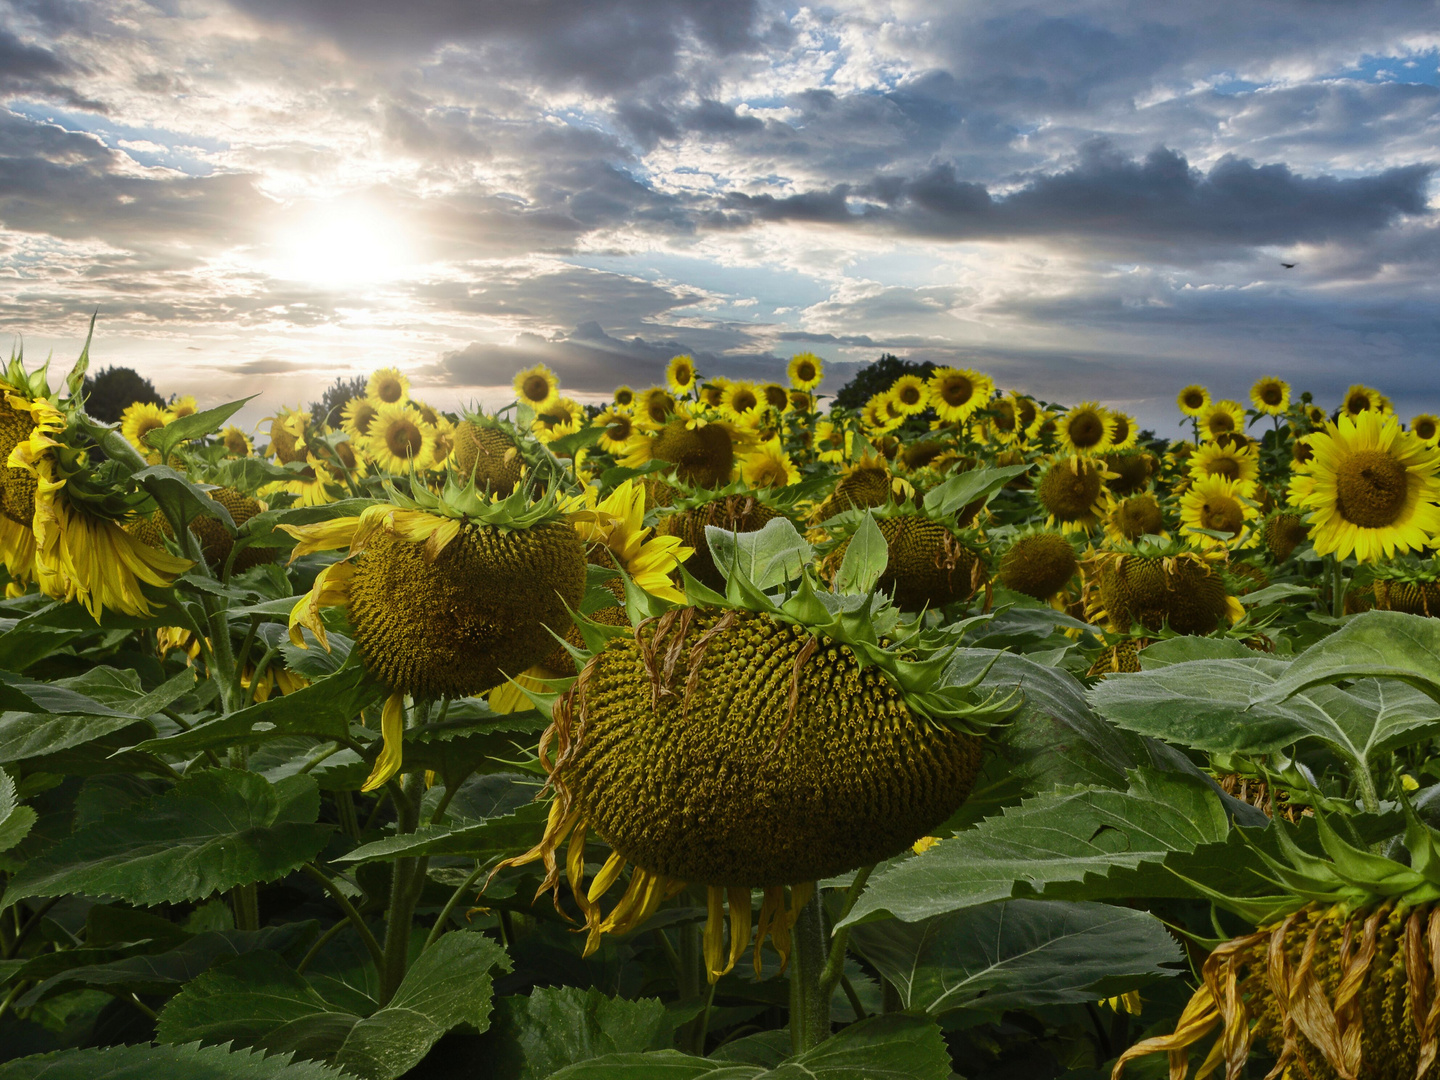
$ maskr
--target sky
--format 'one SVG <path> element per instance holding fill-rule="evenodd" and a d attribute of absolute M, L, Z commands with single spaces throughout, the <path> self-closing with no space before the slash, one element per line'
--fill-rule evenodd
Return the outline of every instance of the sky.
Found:
<path fill-rule="evenodd" d="M 1440 4 L 1433 2 L 1056 0 L 1008 4 L 945 0 L 851 0 L 817 7 L 730 0 L 0 0 L 0 331 L 33 359 L 72 360 L 95 312 L 94 366 L 131 365 L 167 394 L 193 393 L 203 406 L 257 393 L 244 418 L 315 399 L 332 380 L 399 365 L 416 395 L 444 408 L 501 403 L 517 368 L 544 361 L 578 400 L 603 401 L 616 384 L 651 385 L 674 353 L 691 352 L 703 373 L 775 379 L 792 353 L 811 350 L 830 362 L 829 392 L 882 353 L 988 371 L 1000 385 L 1063 403 L 1097 399 L 1173 436 L 1176 391 L 1191 380 L 1241 401 L 1257 376 L 1280 375 L 1329 406 L 1355 381 L 1380 387 L 1403 416 L 1440 408 Z"/>

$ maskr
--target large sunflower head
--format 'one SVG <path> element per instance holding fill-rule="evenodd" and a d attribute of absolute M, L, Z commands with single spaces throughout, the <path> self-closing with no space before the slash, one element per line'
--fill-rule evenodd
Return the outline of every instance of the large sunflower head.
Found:
<path fill-rule="evenodd" d="M 821 358 L 812 353 L 805 352 L 793 355 L 787 366 L 787 373 L 792 387 L 801 390 L 813 390 L 824 378 L 824 365 Z"/>
<path fill-rule="evenodd" d="M 1040 600 L 1047 600 L 1063 589 L 1075 576 L 1079 569 L 1079 562 L 1074 547 L 1064 533 L 1041 531 L 1021 536 L 1012 543 L 1000 560 L 997 576 L 1005 587 Z"/>
<path fill-rule="evenodd" d="M 1074 454 L 1084 455 L 1097 454 L 1112 448 L 1113 424 L 1110 414 L 1096 402 L 1086 402 L 1075 406 L 1058 418 L 1057 425 L 1060 442 L 1063 448 Z"/>
<path fill-rule="evenodd" d="M 559 400 L 559 379 L 545 364 L 538 364 L 515 374 L 513 386 L 517 401 L 537 413 Z"/>
<path fill-rule="evenodd" d="M 1211 399 L 1209 392 L 1204 386 L 1193 384 L 1183 388 L 1177 396 L 1177 404 L 1184 415 L 1198 418 L 1203 415 L 1205 409 L 1210 405 Z"/>
<path fill-rule="evenodd" d="M 381 469 L 395 473 L 404 473 L 414 469 L 427 469 L 432 461 L 434 446 L 434 431 L 422 419 L 417 409 L 407 402 L 382 405 L 377 411 L 366 444 L 370 455 Z"/>
<path fill-rule="evenodd" d="M 1111 551 L 1097 552 L 1088 558 L 1086 568 L 1086 609 L 1091 621 L 1105 620 L 1112 632 L 1126 634 L 1136 625 L 1155 634 L 1168 626 L 1174 633 L 1205 635 L 1244 616 L 1243 608 L 1227 591 L 1222 576 L 1205 557 L 1172 544 L 1143 542 Z"/>
<path fill-rule="evenodd" d="M 930 404 L 935 410 L 939 419 L 947 423 L 961 423 L 979 409 L 984 408 L 994 392 L 995 386 L 990 376 L 968 369 L 946 368 L 935 369 L 928 381 Z"/>
<path fill-rule="evenodd" d="M 1290 401 L 1290 388 L 1287 383 L 1277 377 L 1262 377 L 1251 388 L 1250 397 L 1257 411 L 1267 415 L 1282 415 L 1288 410 Z"/>
<path fill-rule="evenodd" d="M 887 549 L 887 566 L 875 585 L 880 591 L 892 597 L 896 607 L 907 612 L 941 607 L 952 602 L 968 600 L 985 581 L 984 562 L 947 525 L 915 512 L 879 516 L 875 520 Z M 836 568 L 842 563 L 853 537 L 847 537 L 826 560 Z"/>
<path fill-rule="evenodd" d="M 1202 548 L 1221 548 L 1237 546 L 1249 536 L 1249 524 L 1257 515 L 1256 507 L 1242 493 L 1241 484 L 1222 476 L 1214 475 L 1197 480 L 1180 498 L 1181 531 Z"/>
<path fill-rule="evenodd" d="M 697 374 L 692 356 L 682 354 L 674 357 L 669 361 L 666 371 L 666 382 L 671 392 L 678 397 L 686 395 L 694 389 L 697 379 Z"/>
<path fill-rule="evenodd" d="M 1070 457 L 1057 459 L 1047 467 L 1036 484 L 1036 497 L 1049 516 L 1047 524 L 1052 527 L 1059 526 L 1064 533 L 1088 532 L 1096 526 L 1105 510 L 1103 498 L 1105 480 L 1109 475 L 1100 461 L 1086 458 Z"/>
<path fill-rule="evenodd" d="M 1222 400 L 1205 407 L 1199 417 L 1200 436 L 1207 441 L 1213 441 L 1221 436 L 1243 432 L 1244 422 L 1244 410 L 1240 404 L 1232 401 Z"/>
<path fill-rule="evenodd" d="M 1306 438 L 1312 457 L 1297 465 L 1290 491 L 1291 504 L 1310 513 L 1311 535 L 1317 554 L 1346 558 L 1353 553 L 1362 563 L 1393 557 L 1396 551 L 1423 550 L 1440 532 L 1440 451 L 1424 446 L 1413 432 L 1402 431 L 1396 417 L 1369 408 L 1353 417 L 1346 415 Z"/>
<path fill-rule="evenodd" d="M 408 378 L 396 368 L 384 368 L 374 372 L 367 381 L 365 396 L 371 399 L 377 406 L 403 403 L 408 399 L 410 384 Z"/>

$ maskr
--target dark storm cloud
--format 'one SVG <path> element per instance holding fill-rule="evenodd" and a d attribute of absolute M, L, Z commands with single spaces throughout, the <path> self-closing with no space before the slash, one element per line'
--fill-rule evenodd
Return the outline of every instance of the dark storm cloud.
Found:
<path fill-rule="evenodd" d="M 675 71 L 687 42 L 696 40 L 704 50 L 724 54 L 756 49 L 762 42 L 755 29 L 758 11 L 757 0 L 556 0 L 540 3 L 511 0 L 412 0 L 406 4 L 385 0 L 232 0 L 233 6 L 259 18 L 328 37 L 355 54 L 368 57 L 423 55 L 448 44 L 471 44 L 494 47 L 488 54 L 496 65 L 524 71 L 543 82 L 552 84 L 577 83 L 610 92 Z"/>
<path fill-rule="evenodd" d="M 1405 216 L 1427 214 L 1426 187 L 1435 167 L 1426 163 L 1388 169 L 1374 175 L 1343 179 L 1299 176 L 1283 163 L 1262 165 L 1232 157 L 1223 158 L 1207 174 L 1190 167 L 1182 153 L 1158 148 L 1141 161 L 1124 157 L 1104 143 L 1090 143 L 1073 169 L 1034 177 L 1013 193 L 995 197 L 985 185 L 960 179 L 952 165 L 944 162 L 910 178 L 884 177 L 860 188 L 847 185 L 785 197 L 731 193 L 725 205 L 761 221 L 803 221 L 842 225 L 882 225 L 911 235 L 953 240 L 1043 236 L 1082 237 L 1106 244 L 1197 244 L 1239 246 L 1315 242 L 1357 236 L 1383 229 Z"/>
<path fill-rule="evenodd" d="M 0 24 L 0 96 L 22 95 L 53 99 L 72 106 L 99 110 L 103 108 L 101 104 L 76 92 L 69 81 L 76 73 L 75 67 L 52 50 L 24 41 L 9 29 Z"/>

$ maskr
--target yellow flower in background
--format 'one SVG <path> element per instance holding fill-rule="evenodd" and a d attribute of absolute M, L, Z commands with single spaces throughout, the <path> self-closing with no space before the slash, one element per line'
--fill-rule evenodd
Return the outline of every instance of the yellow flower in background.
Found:
<path fill-rule="evenodd" d="M 267 455 L 273 457 L 280 465 L 306 460 L 307 452 L 305 445 L 309 416 L 308 411 L 281 407 L 273 417 L 264 418 L 261 422 L 269 421 Z"/>
<path fill-rule="evenodd" d="M 887 391 L 875 395 L 866 403 L 861 413 L 862 424 L 873 433 L 882 434 L 895 429 L 903 423 L 904 415 L 896 409 L 892 409 Z"/>
<path fill-rule="evenodd" d="M 361 441 L 368 437 L 371 426 L 378 414 L 379 406 L 372 400 L 366 397 L 354 397 L 348 402 L 342 411 L 341 424 L 342 430 L 354 440 Z"/>
<path fill-rule="evenodd" d="M 601 428 L 603 432 L 599 439 L 599 444 L 602 449 L 613 454 L 618 454 L 624 451 L 625 445 L 635 433 L 635 423 L 633 417 L 628 413 L 612 409 L 599 414 L 593 422 L 593 426 Z"/>
<path fill-rule="evenodd" d="M 1280 415 L 1288 410 L 1290 402 L 1290 388 L 1287 383 L 1277 377 L 1262 377 L 1251 387 L 1250 396 L 1257 411 L 1267 415 Z"/>
<path fill-rule="evenodd" d="M 167 407 L 172 418 L 176 419 L 195 414 L 198 410 L 196 399 L 191 395 L 180 396 Z"/>
<path fill-rule="evenodd" d="M 821 420 L 815 427 L 814 447 L 819 461 L 835 464 L 844 464 L 850 460 L 854 436 L 852 431 L 830 420 Z"/>
<path fill-rule="evenodd" d="M 892 384 L 887 393 L 900 412 L 906 415 L 913 415 L 924 411 L 929 405 L 926 383 L 918 376 L 912 374 L 901 376 Z"/>
<path fill-rule="evenodd" d="M 267 485 L 260 490 L 262 495 L 286 493 L 296 496 L 296 506 L 312 506 L 325 505 L 338 500 L 340 488 L 338 480 L 332 472 L 313 458 L 308 459 L 306 467 L 295 473 L 295 478 L 287 481 L 280 481 Z"/>
<path fill-rule="evenodd" d="M 699 401 L 707 408 L 718 410 L 723 408 L 725 392 L 730 385 L 730 380 L 722 376 L 713 376 L 700 388 Z"/>
<path fill-rule="evenodd" d="M 538 364 L 517 374 L 512 382 L 517 401 L 528 406 L 537 413 L 559 400 L 559 379 L 545 364 Z"/>
<path fill-rule="evenodd" d="M 637 415 L 644 421 L 656 426 L 665 424 L 676 410 L 676 400 L 662 387 L 652 387 L 639 394 Z"/>
<path fill-rule="evenodd" d="M 386 368 L 375 371 L 367 380 L 366 396 L 379 405 L 402 403 L 408 399 L 410 382 L 397 368 Z"/>
<path fill-rule="evenodd" d="M 1360 562 L 1373 562 L 1400 552 L 1424 550 L 1440 532 L 1440 451 L 1425 446 L 1413 432 L 1403 432 L 1396 418 L 1368 408 L 1353 417 L 1345 415 L 1307 438 L 1312 457 L 1298 464 L 1290 492 L 1291 504 L 1310 511 L 1311 537 L 1317 554 L 1345 558 L 1353 553 Z"/>
<path fill-rule="evenodd" d="M 800 472 L 783 449 L 778 438 L 773 438 L 763 442 L 752 452 L 742 457 L 740 462 L 742 479 L 753 488 L 783 487 L 800 482 Z"/>
<path fill-rule="evenodd" d="M 1244 498 L 1240 485 L 1224 476 L 1210 475 L 1196 481 L 1180 499 L 1181 532 L 1203 549 L 1233 547 L 1243 542 L 1249 536 L 1249 524 L 1257 515 L 1257 509 Z M 1226 539 L 1208 535 L 1198 530 L 1225 534 Z"/>
<path fill-rule="evenodd" d="M 1061 445 L 1069 452 L 1079 455 L 1097 454 L 1113 448 L 1111 440 L 1113 424 L 1107 412 L 1097 402 L 1084 402 L 1072 407 L 1069 411 L 1057 418 L 1057 431 Z"/>
<path fill-rule="evenodd" d="M 824 376 L 824 365 L 821 358 L 812 353 L 805 352 L 793 355 L 787 367 L 787 372 L 792 388 L 810 391 L 820 384 Z"/>
<path fill-rule="evenodd" d="M 682 396 L 687 394 L 695 387 L 697 376 L 692 356 L 682 354 L 674 357 L 670 360 L 666 370 L 666 382 L 671 392 L 677 396 Z"/>
<path fill-rule="evenodd" d="M 928 381 L 931 407 L 935 409 L 939 419 L 946 423 L 962 422 L 979 409 L 985 406 L 995 389 L 993 380 L 987 375 L 968 369 L 947 368 L 937 368 Z"/>
<path fill-rule="evenodd" d="M 1205 407 L 1199 416 L 1199 426 L 1201 438 L 1210 442 L 1224 435 L 1228 435 L 1242 432 L 1244 427 L 1244 409 L 1239 403 L 1227 400 L 1222 400 Z"/>
<path fill-rule="evenodd" d="M 168 411 L 152 403 L 144 402 L 135 402 L 126 408 L 121 414 L 121 432 L 124 438 L 141 453 L 147 455 L 154 454 L 154 449 L 144 442 L 145 435 L 152 431 L 165 427 L 176 418 Z"/>
<path fill-rule="evenodd" d="M 790 411 L 791 407 L 791 395 L 789 390 L 781 384 L 774 382 L 760 384 L 757 390 L 765 406 L 780 414 Z"/>
<path fill-rule="evenodd" d="M 633 389 L 627 385 L 622 385 L 616 388 L 613 396 L 613 400 L 616 407 L 622 409 L 629 409 L 633 407 L 635 400 L 635 393 Z"/>
<path fill-rule="evenodd" d="M 1341 410 L 1344 414 L 1354 417 L 1366 411 L 1390 412 L 1388 400 L 1379 391 L 1361 384 L 1355 384 L 1348 389 L 1342 402 Z"/>
<path fill-rule="evenodd" d="M 1187 416 L 1199 418 L 1210 404 L 1211 398 L 1208 390 L 1203 386 L 1196 384 L 1192 384 L 1182 389 L 1177 396 L 1177 404 L 1183 414 Z"/>
<path fill-rule="evenodd" d="M 1138 429 L 1133 418 L 1127 414 L 1113 410 L 1105 410 L 1111 425 L 1110 450 L 1125 450 L 1134 447 L 1138 440 Z"/>
<path fill-rule="evenodd" d="M 695 551 L 676 536 L 648 537 L 652 530 L 644 525 L 646 497 L 644 487 L 633 479 L 626 479 L 603 500 L 599 499 L 597 488 L 590 486 L 564 503 L 562 509 L 574 515 L 574 527 L 586 546 L 589 560 L 598 565 L 613 565 L 611 557 L 639 588 L 664 599 L 685 604 L 685 594 L 674 584 L 671 575 Z"/>
<path fill-rule="evenodd" d="M 762 404 L 758 389 L 749 381 L 740 380 L 729 383 L 724 389 L 721 403 L 724 410 L 737 419 L 746 419 L 752 417 Z"/>
<path fill-rule="evenodd" d="M 407 473 L 414 469 L 424 469 L 430 467 L 434 448 L 434 432 L 423 422 L 418 411 L 408 403 L 385 404 L 378 410 L 366 445 L 369 454 L 383 470 L 395 473 Z"/>
<path fill-rule="evenodd" d="M 1430 414 L 1419 414 L 1411 420 L 1410 429 L 1423 444 L 1429 447 L 1434 447 L 1440 440 L 1440 418 Z"/>
<path fill-rule="evenodd" d="M 232 426 L 227 426 L 220 433 L 219 437 L 226 449 L 227 455 L 233 457 L 249 457 L 253 451 L 252 442 L 242 429 Z"/>
<path fill-rule="evenodd" d="M 1253 493 L 1261 470 L 1256 446 L 1252 443 L 1240 448 L 1232 444 L 1206 443 L 1189 455 L 1187 463 L 1190 475 L 1197 480 L 1213 476 L 1221 476 L 1237 484 L 1240 492 L 1249 498 Z"/>

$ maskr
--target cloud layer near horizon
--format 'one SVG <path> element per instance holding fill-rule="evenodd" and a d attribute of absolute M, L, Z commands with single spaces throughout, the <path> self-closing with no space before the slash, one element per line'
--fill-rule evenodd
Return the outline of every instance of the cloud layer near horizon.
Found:
<path fill-rule="evenodd" d="M 1108 0 L 998 7 L 947 0 L 853 0 L 816 9 L 754 0 L 562 0 L 541 6 L 480 0 L 174 0 L 0 0 L 0 323 L 34 348 L 73 349 L 90 312 L 100 312 L 96 359 L 138 367 L 163 389 L 215 399 L 264 390 L 266 405 L 315 397 L 332 378 L 399 362 L 438 404 L 493 397 L 517 365 L 544 360 L 580 395 L 653 380 L 674 351 L 693 351 L 710 372 L 771 375 L 788 352 L 813 348 L 844 368 L 883 352 L 986 367 L 1003 382 L 1059 401 L 1098 397 L 1167 424 L 1175 388 L 1196 377 L 1235 397 L 1259 374 L 1282 374 L 1326 400 L 1364 379 L 1415 411 L 1440 406 L 1435 172 L 1440 134 L 1440 43 L 1430 2 L 1345 5 L 1215 3 L 1199 10 Z"/>

